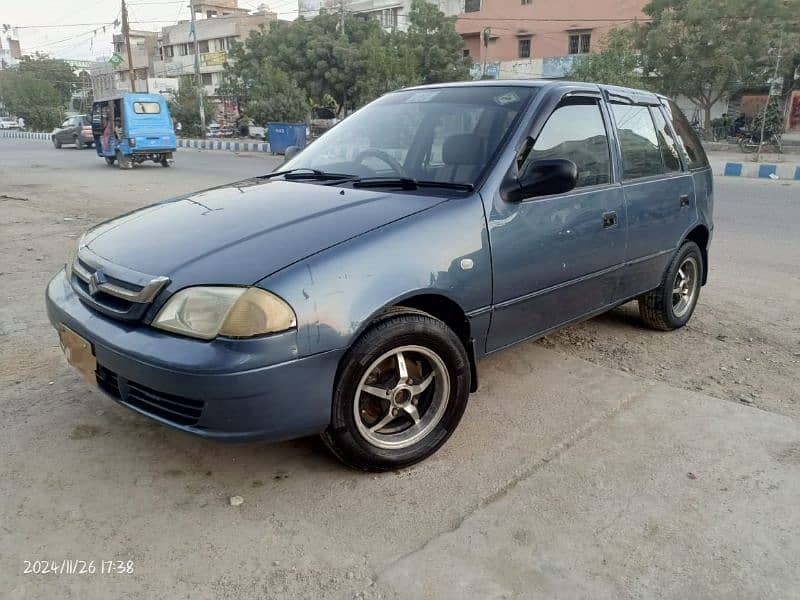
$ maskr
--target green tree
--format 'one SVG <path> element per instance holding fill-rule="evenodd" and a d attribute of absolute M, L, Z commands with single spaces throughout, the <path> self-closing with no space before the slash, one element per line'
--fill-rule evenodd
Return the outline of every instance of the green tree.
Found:
<path fill-rule="evenodd" d="M 198 88 L 195 77 L 189 75 L 180 77 L 178 90 L 169 102 L 170 115 L 182 124 L 181 136 L 201 136 L 205 133 L 202 131 L 199 105 L 200 93 L 205 99 L 205 92 Z"/>
<path fill-rule="evenodd" d="M 309 106 L 305 94 L 299 87 L 296 82 L 283 71 L 267 62 L 259 68 L 259 79 L 250 92 L 250 98 L 244 107 L 244 114 L 253 119 L 257 125 L 262 126 L 268 122 L 304 122 L 309 112 Z"/>
<path fill-rule="evenodd" d="M 423 0 L 413 0 L 409 16 L 409 27 L 405 43 L 415 57 L 416 70 L 422 83 L 434 83 L 465 80 L 469 75 L 469 67 L 462 54 L 463 40 L 455 29 L 455 18 L 445 16 L 435 5 Z"/>
<path fill-rule="evenodd" d="M 797 0 L 653 0 L 643 9 L 651 21 L 641 27 L 639 45 L 642 51 L 644 72 L 654 74 L 658 79 L 658 88 L 669 95 L 684 94 L 704 111 L 707 134 L 711 124 L 711 107 L 738 84 L 763 84 L 770 76 L 771 50 L 783 35 L 785 45 L 791 39 L 796 40 L 797 22 Z"/>
<path fill-rule="evenodd" d="M 49 82 L 38 79 L 30 74 L 7 71 L 2 71 L 0 75 L 0 102 L 5 106 L 9 113 L 25 120 L 26 127 L 35 131 L 50 131 L 56 127 L 64 120 L 64 108 L 61 95 L 57 89 Z"/>
<path fill-rule="evenodd" d="M 784 112 L 781 100 L 775 96 L 770 96 L 765 110 L 761 109 L 755 116 L 749 129 L 760 136 L 762 121 L 764 122 L 764 126 L 765 140 L 769 135 L 783 131 L 784 123 Z"/>
<path fill-rule="evenodd" d="M 583 56 L 577 59 L 567 77 L 577 81 L 584 81 L 639 88 L 648 87 L 649 83 L 642 73 L 642 57 L 637 45 L 637 36 L 635 30 L 615 28 L 609 31 L 605 38 L 600 52 Z"/>
<path fill-rule="evenodd" d="M 51 58 L 47 54 L 37 53 L 32 56 L 24 56 L 20 59 L 18 70 L 20 74 L 29 75 L 36 79 L 50 83 L 59 93 L 62 103 L 66 105 L 79 82 L 79 78 L 75 73 L 72 66 L 64 60 Z"/>

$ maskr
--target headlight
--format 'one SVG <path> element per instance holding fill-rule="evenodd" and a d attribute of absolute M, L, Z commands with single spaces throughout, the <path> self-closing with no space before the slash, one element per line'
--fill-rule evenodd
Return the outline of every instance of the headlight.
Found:
<path fill-rule="evenodd" d="M 286 302 L 274 295 L 258 288 L 230 287 L 209 287 L 188 287 L 173 295 L 159 312 L 152 324 L 154 327 L 192 337 L 203 339 L 212 339 L 218 336 L 237 338 L 245 338 L 284 331 L 296 327 L 296 318 L 292 309 Z"/>

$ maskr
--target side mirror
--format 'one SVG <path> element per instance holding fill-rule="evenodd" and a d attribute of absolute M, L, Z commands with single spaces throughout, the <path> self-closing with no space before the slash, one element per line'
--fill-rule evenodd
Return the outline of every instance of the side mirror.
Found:
<path fill-rule="evenodd" d="M 546 159 L 528 162 L 517 178 L 509 180 L 503 187 L 502 193 L 504 198 L 509 201 L 519 201 L 534 197 L 565 193 L 575 188 L 577 184 L 577 168 L 574 162 L 566 159 Z"/>
<path fill-rule="evenodd" d="M 285 162 L 287 162 L 293 158 L 303 150 L 298 146 L 291 145 L 287 147 L 284 154 Z"/>

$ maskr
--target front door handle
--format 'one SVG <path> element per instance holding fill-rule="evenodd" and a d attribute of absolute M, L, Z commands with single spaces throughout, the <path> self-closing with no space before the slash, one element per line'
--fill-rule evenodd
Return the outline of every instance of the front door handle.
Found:
<path fill-rule="evenodd" d="M 617 213 L 614 211 L 603 213 L 602 220 L 603 228 L 612 228 L 616 226 L 618 222 L 617 217 Z"/>
<path fill-rule="evenodd" d="M 688 194 L 684 194 L 679 197 L 680 205 L 680 207 L 689 206 L 690 202 L 690 198 Z"/>

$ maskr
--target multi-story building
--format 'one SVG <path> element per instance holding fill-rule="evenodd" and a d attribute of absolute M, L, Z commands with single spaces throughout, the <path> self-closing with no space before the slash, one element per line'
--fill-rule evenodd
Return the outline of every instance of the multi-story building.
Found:
<path fill-rule="evenodd" d="M 139 30 L 130 30 L 129 34 L 131 46 L 131 58 L 134 75 L 134 90 L 131 90 L 128 60 L 128 54 L 124 35 L 115 33 L 113 37 L 114 55 L 113 60 L 114 86 L 115 90 L 144 92 L 149 91 L 148 78 L 153 77 L 153 64 L 156 56 L 158 45 L 158 32 Z"/>
<path fill-rule="evenodd" d="M 644 17 L 642 10 L 648 0 L 563 0 L 559 2 L 546 2 L 539 0 L 464 0 L 462 13 L 457 20 L 456 28 L 464 40 L 464 55 L 474 62 L 473 74 L 476 78 L 485 75 L 501 78 L 515 78 L 562 77 L 568 73 L 577 57 L 597 50 L 607 32 L 614 27 L 626 25 Z"/>
<path fill-rule="evenodd" d="M 350 13 L 367 15 L 378 20 L 383 28 L 388 31 L 397 30 L 403 31 L 407 30 L 409 23 L 408 16 L 410 12 L 412 0 L 299 0 L 298 5 L 298 14 L 306 18 L 311 18 L 323 10 L 330 12 L 337 12 L 343 10 Z M 435 5 L 447 16 L 455 16 L 463 11 L 464 0 L 427 0 Z"/>
<path fill-rule="evenodd" d="M 217 93 L 216 88 L 222 81 L 222 75 L 228 54 L 235 44 L 244 40 L 250 32 L 263 26 L 267 27 L 278 18 L 275 13 L 263 10 L 250 14 L 247 10 L 236 8 L 236 0 L 217 0 L 212 2 L 194 4 L 196 12 L 206 17 L 195 20 L 195 25 L 199 57 L 199 69 L 206 94 L 213 100 Z M 153 66 L 155 77 L 172 78 L 195 74 L 195 47 L 191 21 L 186 20 L 162 29 L 159 39 Z"/>

